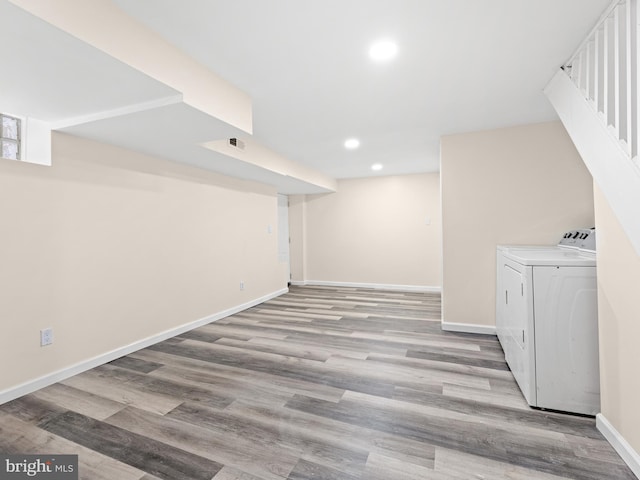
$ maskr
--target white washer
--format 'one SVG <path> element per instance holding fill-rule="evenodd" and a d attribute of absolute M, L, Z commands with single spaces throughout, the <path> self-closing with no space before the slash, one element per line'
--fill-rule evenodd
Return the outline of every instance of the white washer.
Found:
<path fill-rule="evenodd" d="M 497 246 L 496 330 L 507 362 L 527 402 L 535 407 L 592 415 L 600 412 L 596 268 L 595 251 L 579 249 L 577 245 L 565 246 Z M 562 239 L 567 243 L 567 235 L 575 233 L 569 231 Z"/>

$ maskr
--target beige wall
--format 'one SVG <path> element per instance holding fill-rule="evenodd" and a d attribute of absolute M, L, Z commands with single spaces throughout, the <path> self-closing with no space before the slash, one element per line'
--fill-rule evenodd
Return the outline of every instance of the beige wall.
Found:
<path fill-rule="evenodd" d="M 0 337 L 1 391 L 156 334 L 248 302 L 287 287 L 277 257 L 277 232 L 268 233 L 267 225 L 277 225 L 277 196 L 273 188 L 241 181 L 62 134 L 53 135 L 53 167 L 44 167 L 12 161 L 0 161 L 0 293 L 0 315 L 4 329 Z M 55 344 L 39 347 L 39 329 L 53 327 Z M 239 291 L 240 279 L 245 281 L 245 291 Z"/>
<path fill-rule="evenodd" d="M 443 226 L 443 321 L 450 323 L 475 324 L 483 326 L 495 326 L 495 251 L 497 244 L 555 244 L 563 232 L 569 229 L 593 226 L 593 198 L 591 177 L 560 122 L 553 122 L 487 131 L 446 136 L 441 139 L 441 171 Z"/>
<path fill-rule="evenodd" d="M 419 174 L 411 175 L 339 180 L 337 193 L 291 198 L 290 216 L 292 247 L 292 273 L 294 281 L 311 281 L 428 287 L 441 287 L 441 271 L 439 174 Z M 432 224 L 425 225 L 428 216 Z"/>
<path fill-rule="evenodd" d="M 625 234 L 600 190 L 594 187 L 597 236 L 598 292 L 600 351 L 601 399 L 601 412 L 633 448 L 640 453 L 640 377 L 638 370 L 640 363 L 638 344 L 640 337 L 640 303 L 638 299 L 640 284 L 640 259 Z"/>

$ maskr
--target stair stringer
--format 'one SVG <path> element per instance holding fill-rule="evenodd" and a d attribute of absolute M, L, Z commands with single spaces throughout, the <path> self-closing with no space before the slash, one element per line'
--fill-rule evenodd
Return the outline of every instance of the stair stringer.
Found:
<path fill-rule="evenodd" d="M 596 183 L 604 194 L 638 255 L 640 255 L 640 170 L 613 133 L 604 123 L 596 111 L 579 89 L 564 71 L 559 70 L 545 87 L 544 92 L 558 114 L 564 126 Z"/>

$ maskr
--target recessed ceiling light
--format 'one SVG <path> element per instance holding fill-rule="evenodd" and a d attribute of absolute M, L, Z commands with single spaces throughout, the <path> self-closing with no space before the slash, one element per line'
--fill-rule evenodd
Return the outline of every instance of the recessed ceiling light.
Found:
<path fill-rule="evenodd" d="M 383 166 L 382 164 L 378 163 L 374 164 L 371 167 L 372 170 L 377 171 L 382 170 Z"/>
<path fill-rule="evenodd" d="M 344 143 L 345 148 L 351 150 L 356 149 L 360 146 L 360 142 L 357 138 L 353 138 L 346 140 Z"/>
<path fill-rule="evenodd" d="M 393 58 L 397 55 L 398 49 L 397 44 L 391 40 L 386 39 L 375 42 L 370 48 L 369 53 L 370 58 L 376 61 L 385 61 L 389 60 Z"/>

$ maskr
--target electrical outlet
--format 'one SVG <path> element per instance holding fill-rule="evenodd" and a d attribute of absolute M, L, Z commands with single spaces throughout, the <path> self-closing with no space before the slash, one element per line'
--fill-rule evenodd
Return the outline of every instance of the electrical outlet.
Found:
<path fill-rule="evenodd" d="M 45 346 L 50 345 L 53 343 L 53 332 L 52 328 L 46 328 L 41 330 L 40 331 L 40 336 L 41 346 Z"/>
<path fill-rule="evenodd" d="M 244 282 L 242 279 L 240 282 L 240 289 L 241 291 L 244 290 L 245 286 Z"/>

